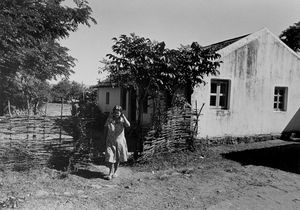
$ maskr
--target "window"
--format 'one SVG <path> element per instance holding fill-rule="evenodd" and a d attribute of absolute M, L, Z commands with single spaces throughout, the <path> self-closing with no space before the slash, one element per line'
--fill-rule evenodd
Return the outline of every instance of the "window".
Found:
<path fill-rule="evenodd" d="M 109 104 L 110 98 L 110 93 L 108 92 L 106 92 L 106 104 Z"/>
<path fill-rule="evenodd" d="M 229 99 L 229 80 L 225 80 L 213 79 L 211 80 L 210 99 L 210 106 L 214 108 L 223 109 L 228 109 L 229 107 L 229 103 L 228 105 Z"/>
<path fill-rule="evenodd" d="M 127 96 L 127 92 L 126 89 L 122 88 L 121 91 L 121 106 L 123 110 L 126 110 L 127 107 L 125 106 L 127 105 L 126 101 L 127 97 L 125 96 Z"/>
<path fill-rule="evenodd" d="M 148 97 L 147 95 L 143 101 L 143 113 L 146 113 L 144 114 L 148 113 Z"/>
<path fill-rule="evenodd" d="M 275 87 L 274 92 L 274 103 L 273 107 L 275 111 L 286 111 L 287 109 L 287 87 Z"/>

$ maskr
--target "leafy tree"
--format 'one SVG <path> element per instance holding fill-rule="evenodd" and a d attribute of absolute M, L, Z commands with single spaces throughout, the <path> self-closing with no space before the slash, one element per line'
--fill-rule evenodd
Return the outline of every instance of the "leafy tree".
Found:
<path fill-rule="evenodd" d="M 82 85 L 74 81 L 70 82 L 69 80 L 65 79 L 63 80 L 62 80 L 58 83 L 54 85 L 53 86 L 51 89 L 51 95 L 52 97 L 55 102 L 60 102 L 63 100 L 67 101 L 70 100 L 78 100 L 82 95 L 86 88 Z"/>
<path fill-rule="evenodd" d="M 86 0 L 74 0 L 77 6 L 73 8 L 62 6 L 63 0 L 42 0 L 38 1 L 30 0 L 0 0 L 0 76 L 1 83 L 0 90 L 1 99 L 0 108 L 0 113 L 3 109 L 3 105 L 7 99 L 11 99 L 10 91 L 16 91 L 27 88 L 21 86 L 26 83 L 18 83 L 15 81 L 28 81 L 32 78 L 38 79 L 42 83 L 47 80 L 54 79 L 58 76 L 68 77 L 73 72 L 71 68 L 74 66 L 74 58 L 68 55 L 68 49 L 62 46 L 58 42 L 59 39 L 68 37 L 70 32 L 77 31 L 79 24 L 90 25 L 90 22 L 97 23 L 91 16 L 92 11 Z"/>
<path fill-rule="evenodd" d="M 163 86 L 163 82 L 158 76 L 163 68 L 161 66 L 165 47 L 164 43 L 152 43 L 150 39 L 139 37 L 134 34 L 129 34 L 131 36 L 121 35 L 119 39 L 113 37 L 113 40 L 115 43 L 112 48 L 115 54 L 108 54 L 107 56 L 109 59 L 107 65 L 110 67 L 104 70 L 108 70 L 112 79 L 119 82 L 121 86 L 128 87 L 133 87 L 136 92 L 137 90 L 138 108 L 138 122 L 141 122 L 142 119 L 143 107 L 142 105 L 147 96 L 151 89 L 158 89 L 162 84 Z"/>
<path fill-rule="evenodd" d="M 71 82 L 71 87 L 69 93 L 69 97 L 72 101 L 72 99 L 77 100 L 79 100 L 83 95 L 83 93 L 85 93 L 87 89 L 84 85 L 74 81 Z"/>
<path fill-rule="evenodd" d="M 217 69 L 219 62 L 215 59 L 220 58 L 218 54 L 204 50 L 195 42 L 189 47 L 183 47 L 179 49 L 167 49 L 164 42 L 154 42 L 147 38 L 137 36 L 133 34 L 128 35 L 130 36 L 122 35 L 118 38 L 113 38 L 114 44 L 112 47 L 113 54 L 107 54 L 108 60 L 104 61 L 106 65 L 103 70 L 108 72 L 112 80 L 119 82 L 120 85 L 126 87 L 132 87 L 137 91 L 138 109 L 138 123 L 140 125 L 143 111 L 143 103 L 147 98 L 147 96 L 152 94 L 155 95 L 158 91 L 165 92 L 168 94 L 174 94 L 177 89 L 187 89 L 188 94 L 192 94 L 192 90 L 195 85 L 203 83 L 203 79 L 204 75 L 214 74 L 218 73 Z"/>
<path fill-rule="evenodd" d="M 280 39 L 292 49 L 296 52 L 300 52 L 300 22 L 299 22 L 297 23 L 296 23 L 285 30 L 279 35 Z"/>
<path fill-rule="evenodd" d="M 50 99 L 50 84 L 47 82 L 42 82 L 41 80 L 37 79 L 34 77 L 26 77 L 28 78 L 23 78 L 17 83 L 22 85 L 20 85 L 20 90 L 23 96 L 23 101 L 26 101 L 28 111 L 29 110 L 30 110 L 32 105 L 33 113 L 37 115 L 38 106 L 46 102 Z"/>
<path fill-rule="evenodd" d="M 165 78 L 165 82 L 169 83 L 170 90 L 168 91 L 172 94 L 179 89 L 185 89 L 185 96 L 189 102 L 190 102 L 194 87 L 203 83 L 205 83 L 204 76 L 213 75 L 218 74 L 218 68 L 220 64 L 219 60 L 220 55 L 216 53 L 209 50 L 210 49 L 204 50 L 197 42 L 193 42 L 189 47 L 185 46 L 178 49 L 167 50 L 166 57 L 168 58 L 167 60 L 168 72 L 172 72 L 172 78 Z"/>
<path fill-rule="evenodd" d="M 71 88 L 70 82 L 67 80 L 61 80 L 60 82 L 54 85 L 53 86 L 51 89 L 51 94 L 54 102 L 61 102 L 63 100 L 68 100 L 68 95 Z"/>

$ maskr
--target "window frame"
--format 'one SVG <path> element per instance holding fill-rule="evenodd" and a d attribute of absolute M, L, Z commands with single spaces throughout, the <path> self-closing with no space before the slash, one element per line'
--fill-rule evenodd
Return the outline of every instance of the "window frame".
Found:
<path fill-rule="evenodd" d="M 287 111 L 287 107 L 288 91 L 288 87 L 284 86 L 275 86 L 273 90 L 273 110 L 276 112 L 285 112 Z M 283 94 L 280 94 L 280 90 L 284 91 L 283 92 Z M 281 97 L 283 98 L 281 102 L 280 100 L 280 96 Z M 282 104 L 282 108 L 281 109 L 280 104 Z M 276 92 L 277 89 L 277 94 Z"/>
<path fill-rule="evenodd" d="M 230 84 L 231 84 L 229 79 L 211 79 L 210 84 L 209 101 L 210 108 L 214 109 L 223 110 L 228 110 L 230 106 L 229 107 L 230 97 Z M 223 95 L 225 98 L 225 105 L 223 106 L 220 105 L 220 99 Z M 214 93 L 212 93 L 212 84 L 216 83 L 216 92 Z M 225 84 L 225 93 L 222 93 L 221 90 L 221 84 Z M 213 105 L 211 104 L 212 100 L 212 96 L 215 96 L 216 98 L 215 105 Z"/>

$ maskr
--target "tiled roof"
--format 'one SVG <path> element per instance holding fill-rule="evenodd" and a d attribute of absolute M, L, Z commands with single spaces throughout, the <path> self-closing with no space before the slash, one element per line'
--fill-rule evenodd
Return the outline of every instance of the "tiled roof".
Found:
<path fill-rule="evenodd" d="M 115 82 L 112 82 L 111 78 L 107 77 L 109 78 L 107 78 L 100 82 L 96 85 L 95 84 L 95 88 L 102 87 L 116 87 L 119 85 Z"/>
<path fill-rule="evenodd" d="M 208 49 L 212 52 L 215 52 L 228 46 L 229 45 L 230 45 L 239 40 L 249 35 L 248 33 L 247 35 L 245 35 L 238 37 L 230 39 L 220 42 L 216 43 L 203 47 L 205 51 L 207 49 Z"/>

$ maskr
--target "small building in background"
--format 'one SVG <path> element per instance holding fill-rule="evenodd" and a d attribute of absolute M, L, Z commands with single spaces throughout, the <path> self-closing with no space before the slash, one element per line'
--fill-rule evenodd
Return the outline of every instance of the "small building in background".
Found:
<path fill-rule="evenodd" d="M 96 87 L 98 88 L 97 95 L 97 103 L 100 109 L 104 113 L 110 113 L 115 105 L 119 105 L 123 108 L 123 112 L 130 122 L 132 123 L 136 122 L 138 116 L 137 109 L 137 99 L 136 92 L 131 89 L 126 89 L 121 87 L 117 84 L 112 82 L 108 79 L 106 79 L 98 84 Z M 150 100 L 144 102 L 143 109 L 143 124 L 148 124 L 151 122 L 152 112 L 150 105 Z"/>

